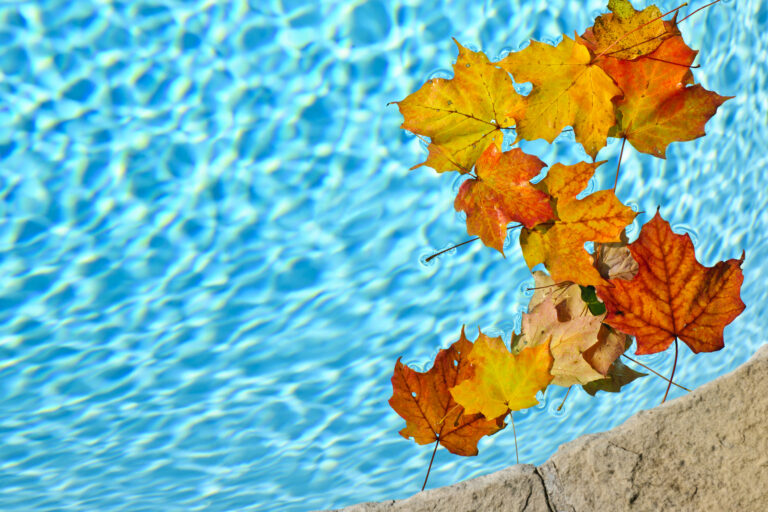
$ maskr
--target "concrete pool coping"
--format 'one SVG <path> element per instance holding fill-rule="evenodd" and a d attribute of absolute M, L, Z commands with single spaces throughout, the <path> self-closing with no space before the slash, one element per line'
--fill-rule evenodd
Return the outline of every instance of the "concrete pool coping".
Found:
<path fill-rule="evenodd" d="M 764 344 L 748 361 L 733 371 L 706 384 L 686 395 L 649 410 L 639 411 L 623 424 L 607 432 L 585 435 L 561 446 L 549 460 L 540 466 L 516 465 L 494 473 L 446 487 L 424 491 L 404 500 L 362 503 L 339 510 L 346 512 L 421 511 L 467 512 L 472 511 L 585 512 L 601 510 L 721 512 L 727 510 L 768 511 L 768 345 Z"/>

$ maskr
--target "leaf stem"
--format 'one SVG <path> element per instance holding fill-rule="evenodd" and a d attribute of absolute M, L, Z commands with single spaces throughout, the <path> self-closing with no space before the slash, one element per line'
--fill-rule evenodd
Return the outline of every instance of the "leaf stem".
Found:
<path fill-rule="evenodd" d="M 448 410 L 444 416 L 438 421 L 438 424 L 443 424 L 443 423 L 449 414 L 451 413 L 459 407 L 461 407 L 461 405 L 457 403 L 452 407 L 452 408 Z"/>
<path fill-rule="evenodd" d="M 613 187 L 614 193 L 617 187 L 617 186 L 620 168 L 623 156 L 624 149 L 627 138 L 624 135 L 622 142 L 622 144 L 619 158 L 617 168 L 614 186 Z"/>
<path fill-rule="evenodd" d="M 673 381 L 674 374 L 676 369 L 676 365 L 678 356 L 678 341 L 675 337 L 675 356 L 673 364 L 673 367 L 671 375 L 669 379 L 669 383 L 663 399 L 661 403 L 664 403 L 667 397 Z"/>
<path fill-rule="evenodd" d="M 509 413 L 512 426 L 515 445 L 516 459 L 516 463 L 519 464 L 519 460 L 518 445 L 516 436 L 515 423 L 514 425 L 513 413 L 511 410 Z"/>
<path fill-rule="evenodd" d="M 714 1 L 699 8 L 689 14 L 683 18 L 678 22 L 678 24 L 685 20 L 694 14 L 710 6 L 719 2 L 721 1 L 719 0 L 714 0 Z"/>
<path fill-rule="evenodd" d="M 439 443 L 439 438 L 435 441 L 435 445 L 426 476 L 421 490 L 424 492 L 431 469 Z"/>
<path fill-rule="evenodd" d="M 666 381 L 670 381 L 666 377 L 662 375 L 648 366 L 630 357 L 623 353 L 622 356 L 647 370 Z M 691 392 L 691 390 L 673 381 L 672 380 L 672 384 L 688 392 Z"/>
<path fill-rule="evenodd" d="M 644 58 L 664 63 L 681 67 L 692 69 L 701 67 L 700 64 L 694 65 L 683 64 L 681 63 L 669 61 L 649 56 L 650 55 L 645 55 Z"/>
<path fill-rule="evenodd" d="M 535 290 L 551 288 L 555 287 L 562 288 L 566 288 L 575 283 L 573 283 L 566 281 L 562 281 L 560 282 L 554 283 L 550 285 L 544 285 L 536 287 L 532 287 L 526 288 L 526 291 L 531 291 Z"/>
<path fill-rule="evenodd" d="M 568 396 L 572 387 L 573 386 L 569 386 L 567 390 L 566 394 L 561 403 L 558 407 L 557 410 L 558 412 L 561 411 Z"/>
<path fill-rule="evenodd" d="M 480 237 L 475 237 L 465 241 L 438 252 L 426 258 L 425 262 L 429 262 L 436 257 L 450 251 L 454 249 L 472 242 L 478 240 Z M 507 226 L 507 230 L 515 229 L 522 226 L 522 224 L 516 224 L 508 227 Z"/>

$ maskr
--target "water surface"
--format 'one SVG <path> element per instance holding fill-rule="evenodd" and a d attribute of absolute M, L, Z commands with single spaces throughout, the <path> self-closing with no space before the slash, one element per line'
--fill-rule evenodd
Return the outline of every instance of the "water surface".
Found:
<path fill-rule="evenodd" d="M 463 219 L 452 210 L 457 176 L 407 169 L 426 156 L 420 141 L 398 129 L 402 119 L 392 102 L 403 98 L 431 76 L 448 76 L 457 51 L 451 37 L 494 58 L 535 39 L 551 42 L 588 26 L 604 2 L 460 1 L 427 4 L 414 1 L 77 1 L 4 1 L 0 6 L 0 433 L 0 510 L 186 511 L 304 511 L 408 496 L 419 491 L 431 451 L 397 435 L 404 423 L 387 405 L 395 359 L 422 369 L 466 327 L 509 337 L 527 303 L 531 277 L 517 249 L 506 258 L 475 243 L 424 265 L 426 255 L 467 238 Z M 657 210 L 679 231 L 692 234 L 699 259 L 707 265 L 745 253 L 743 298 L 749 307 L 726 331 L 726 350 L 694 357 L 683 349 L 675 380 L 696 388 L 744 362 L 765 340 L 760 319 L 765 317 L 768 136 L 768 5 L 758 0 L 721 2 L 682 25 L 687 42 L 700 50 L 696 79 L 709 89 L 732 96 L 708 125 L 705 139 L 671 145 L 666 161 L 625 151 L 618 196 L 642 212 L 630 235 Z M 551 390 L 538 408 L 515 415 L 522 462 L 541 463 L 563 442 L 620 424 L 636 411 L 656 405 L 666 389 L 663 380 L 649 377 L 617 395 L 572 393 L 561 413 L 555 410 L 566 390 Z M 515 461 L 511 431 L 480 442 L 480 456 L 462 459 L 439 449 L 429 488 L 499 470 Z M 556 144 L 524 143 L 523 148 L 550 163 L 584 160 L 585 154 L 565 135 Z M 608 161 L 593 185 L 596 189 L 611 186 L 620 146 L 614 142 L 599 154 Z M 662 372 L 671 370 L 670 353 L 643 359 Z"/>

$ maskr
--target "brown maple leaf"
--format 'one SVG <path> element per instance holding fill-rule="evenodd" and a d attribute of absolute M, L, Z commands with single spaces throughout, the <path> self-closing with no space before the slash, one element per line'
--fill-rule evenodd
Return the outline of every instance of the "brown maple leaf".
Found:
<path fill-rule="evenodd" d="M 516 341 L 515 351 L 527 346 L 535 346 L 549 343 L 554 360 L 551 372 L 554 377 L 552 384 L 568 387 L 573 384 L 584 384 L 593 380 L 602 379 L 606 376 L 611 365 L 626 349 L 629 341 L 626 335 L 619 333 L 602 323 L 606 313 L 596 315 L 591 313 L 587 304 L 582 298 L 581 286 L 567 282 L 555 283 L 551 277 L 540 271 L 533 272 L 535 283 L 535 290 L 528 306 L 528 313 L 523 314 L 522 333 Z"/>

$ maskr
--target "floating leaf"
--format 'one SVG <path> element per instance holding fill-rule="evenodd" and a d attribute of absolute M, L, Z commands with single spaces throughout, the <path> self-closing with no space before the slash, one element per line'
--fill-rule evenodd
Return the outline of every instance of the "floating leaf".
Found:
<path fill-rule="evenodd" d="M 606 283 L 592 264 L 592 257 L 584 248 L 585 242 L 617 242 L 625 227 L 632 222 L 636 214 L 628 207 L 622 204 L 611 190 L 602 190 L 594 193 L 581 200 L 573 200 L 563 204 L 558 203 L 556 210 L 557 218 L 553 225 L 521 230 L 520 243 L 526 263 L 531 269 L 542 262 L 555 281 L 569 281 L 586 286 Z"/>
<path fill-rule="evenodd" d="M 613 135 L 626 138 L 638 151 L 665 159 L 667 146 L 673 141 L 688 141 L 705 135 L 705 123 L 715 114 L 719 106 L 730 98 L 706 90 L 700 85 L 690 85 L 692 78 L 689 68 L 697 53 L 689 48 L 679 35 L 665 40 L 656 50 L 647 56 L 633 61 L 605 58 L 600 61 L 600 66 L 614 79 L 624 92 L 623 98 L 614 98 L 619 122 Z"/>
<path fill-rule="evenodd" d="M 581 316 L 587 311 L 587 306 L 581 298 L 579 287 L 571 282 L 555 282 L 547 273 L 540 271 L 536 271 L 532 273 L 534 278 L 534 292 L 528 304 L 528 311 L 532 311 L 551 296 L 554 303 L 558 310 L 563 316 L 558 319 L 561 321 L 566 321 L 572 317 Z"/>
<path fill-rule="evenodd" d="M 402 128 L 431 139 L 427 161 L 414 167 L 426 165 L 440 172 L 456 170 L 462 173 L 470 172 L 476 161 L 486 148 L 492 144 L 501 147 L 503 137 L 501 129 L 513 127 L 516 121 L 509 113 L 520 111 L 524 98 L 516 93 L 512 81 L 506 72 L 490 62 L 484 53 L 470 51 L 454 40 L 458 46 L 459 52 L 452 79 L 435 78 L 426 82 L 419 90 L 397 103 L 404 120 Z"/>
<path fill-rule="evenodd" d="M 467 230 L 470 235 L 478 235 L 485 245 L 496 249 L 503 254 L 503 245 L 507 232 L 507 224 L 511 222 L 520 222 L 528 228 L 554 218 L 548 195 L 532 186 L 529 181 L 536 176 L 545 165 L 541 160 L 516 148 L 503 153 L 494 145 L 490 145 L 476 162 L 477 179 L 465 180 L 458 193 L 454 205 L 456 210 L 464 210 L 467 215 Z"/>
<path fill-rule="evenodd" d="M 627 241 L 626 234 L 622 232 L 620 242 L 612 243 L 605 243 L 597 244 L 596 251 L 596 267 L 601 276 L 606 279 L 619 279 L 630 280 L 637 274 L 638 268 L 638 264 L 633 258 L 630 251 L 627 246 Z"/>
<path fill-rule="evenodd" d="M 523 351 L 527 348 L 548 345 L 553 357 L 551 373 L 554 377 L 551 384 L 567 387 L 574 384 L 583 384 L 604 377 L 583 358 L 583 353 L 598 341 L 597 336 L 601 326 L 602 317 L 596 317 L 588 313 L 584 304 L 580 305 L 583 313 L 572 316 L 574 312 L 567 310 L 569 301 L 563 301 L 556 304 L 555 293 L 547 296 L 544 301 L 533 308 L 530 312 L 523 315 L 522 324 L 523 339 L 516 346 Z M 572 285 L 577 291 L 578 286 Z"/>
<path fill-rule="evenodd" d="M 482 436 L 491 435 L 504 428 L 503 417 L 489 420 L 479 414 L 466 413 L 454 400 L 448 389 L 475 375 L 467 357 L 472 351 L 472 343 L 467 340 L 462 329 L 460 339 L 447 349 L 439 351 L 431 369 L 426 372 L 417 372 L 397 361 L 392 379 L 393 395 L 389 402 L 390 406 L 402 417 L 406 420 L 406 427 L 399 432 L 406 439 L 412 437 L 416 443 L 424 445 L 437 440 L 452 453 L 465 456 L 478 455 L 477 443 Z"/>
<path fill-rule="evenodd" d="M 480 333 L 468 358 L 475 369 L 475 376 L 462 382 L 450 390 L 455 400 L 465 408 L 467 414 L 479 412 L 489 419 L 504 415 L 510 410 L 519 410 L 537 405 L 536 393 L 546 388 L 552 379 L 550 372 L 552 365 L 552 357 L 548 345 L 525 349 L 514 355 L 507 349 L 500 337 L 492 338 Z"/>
<path fill-rule="evenodd" d="M 716 351 L 724 347 L 723 334 L 724 327 L 739 315 L 746 307 L 739 297 L 743 276 L 740 266 L 745 256 L 718 263 L 713 267 L 705 267 L 696 260 L 694 247 L 688 234 L 678 235 L 673 233 L 667 222 L 657 212 L 653 219 L 643 226 L 639 238 L 628 246 L 639 267 L 637 275 L 630 281 L 616 279 L 610 280 L 610 285 L 597 287 L 598 295 L 606 305 L 608 312 L 605 322 L 621 331 L 637 337 L 637 354 L 649 354 L 664 351 L 676 337 L 686 343 L 694 353 Z"/>
<path fill-rule="evenodd" d="M 583 358 L 597 371 L 603 375 L 607 374 L 611 366 L 618 358 L 622 354 L 631 346 L 631 337 L 610 327 L 603 322 L 597 335 L 598 341 L 582 354 Z M 605 313 L 599 315 L 602 321 L 605 317 Z"/>
<path fill-rule="evenodd" d="M 582 144 L 586 152 L 594 159 L 600 149 L 606 145 L 608 132 L 616 123 L 612 99 L 623 93 L 600 67 L 592 64 L 592 58 L 586 46 L 564 35 L 563 40 L 555 47 L 532 40 L 528 47 L 518 52 L 511 53 L 498 64 L 511 73 L 517 82 L 531 82 L 533 86 L 531 93 L 526 98 L 524 110 L 510 110 L 510 115 L 517 119 L 518 139 L 532 140 L 542 138 L 550 142 L 567 126 L 573 126 L 576 141 Z"/>
<path fill-rule="evenodd" d="M 637 11 L 628 0 L 610 0 L 608 6 L 612 13 L 598 16 L 592 28 L 588 30 L 582 37 L 589 40 L 594 44 L 590 46 L 596 55 L 604 54 L 620 59 L 634 59 L 652 52 L 663 42 L 664 38 L 671 35 L 660 18 L 662 13 L 655 5 L 649 6 L 641 11 Z"/>
<path fill-rule="evenodd" d="M 535 290 L 528 306 L 529 313 L 523 315 L 523 332 L 515 346 L 518 351 L 523 347 L 549 343 L 554 359 L 552 373 L 555 377 L 553 384 L 566 386 L 575 383 L 583 383 L 605 376 L 610 366 L 631 344 L 631 338 L 601 323 L 605 316 L 605 312 L 597 315 L 589 311 L 590 304 L 583 300 L 583 288 L 572 283 L 555 283 L 549 275 L 539 271 L 533 273 L 535 281 Z M 542 306 L 546 301 L 551 306 Z"/>
<path fill-rule="evenodd" d="M 547 175 L 538 185 L 551 196 L 557 200 L 558 204 L 563 204 L 575 200 L 577 195 L 587 187 L 597 167 L 606 162 L 604 161 L 590 163 L 582 162 L 571 165 L 566 165 L 559 163 L 554 164 L 548 171 Z"/>

